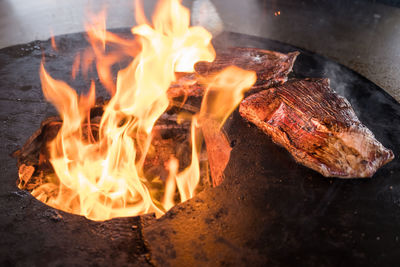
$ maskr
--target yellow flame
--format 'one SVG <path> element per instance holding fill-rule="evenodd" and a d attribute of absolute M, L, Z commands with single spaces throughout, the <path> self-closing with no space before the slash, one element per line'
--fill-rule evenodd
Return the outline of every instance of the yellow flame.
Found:
<path fill-rule="evenodd" d="M 82 60 L 82 69 L 87 71 L 91 63 L 96 59 L 96 66 L 101 82 L 108 90 L 112 97 L 105 107 L 104 113 L 98 126 L 90 123 L 90 110 L 95 102 L 95 89 L 93 81 L 88 95 L 78 97 L 77 93 L 63 81 L 53 79 L 41 64 L 40 75 L 45 98 L 55 106 L 63 119 L 63 123 L 56 138 L 49 143 L 50 160 L 57 177 L 47 177 L 50 182 L 41 185 L 32 191 L 33 195 L 49 205 L 71 213 L 80 214 L 94 220 L 105 220 L 115 217 L 130 216 L 152 212 L 159 216 L 175 205 L 174 196 L 177 187 L 182 202 L 193 196 L 200 177 L 199 155 L 201 140 L 201 136 L 198 131 L 202 116 L 210 116 L 219 121 L 221 125 L 242 99 L 244 90 L 250 87 L 255 80 L 255 74 L 235 67 L 230 67 L 219 74 L 210 78 L 209 85 L 200 115 L 193 116 L 191 131 L 191 142 L 192 146 L 191 163 L 186 169 L 179 173 L 179 161 L 172 157 L 168 164 L 169 175 L 166 181 L 164 196 L 160 204 L 152 199 L 144 174 L 143 165 L 151 143 L 153 126 L 169 105 L 167 91 L 170 85 L 175 79 L 175 72 L 193 72 L 195 63 L 199 61 L 214 61 L 215 52 L 211 44 L 211 34 L 201 27 L 190 27 L 190 12 L 176 0 L 164 0 L 159 3 L 153 18 L 153 25 L 149 24 L 140 10 L 136 12 L 140 25 L 132 28 L 131 32 L 137 37 L 133 40 L 125 40 L 105 30 L 105 12 L 101 13 L 94 24 L 87 25 L 88 35 L 91 48 L 83 53 L 77 64 Z M 111 66 L 123 57 L 135 57 L 128 66 L 118 72 L 117 81 L 112 81 Z M 119 48 L 118 52 L 106 53 L 107 44 Z M 95 125 L 98 130 L 96 137 L 92 130 Z"/>
<path fill-rule="evenodd" d="M 165 187 L 165 192 L 162 200 L 162 204 L 165 209 L 168 210 L 174 206 L 174 196 L 176 188 L 176 175 L 178 172 L 179 162 L 176 158 L 172 156 L 167 164 L 168 165 L 167 167 L 169 171 L 169 175 L 166 180 Z"/>
<path fill-rule="evenodd" d="M 219 123 L 219 127 L 222 126 L 228 117 L 239 104 L 243 97 L 245 92 L 255 83 L 257 78 L 255 72 L 244 70 L 235 66 L 229 66 L 219 73 L 208 79 L 206 92 L 202 102 L 201 111 L 202 117 L 207 117 L 207 119 L 211 119 Z"/>

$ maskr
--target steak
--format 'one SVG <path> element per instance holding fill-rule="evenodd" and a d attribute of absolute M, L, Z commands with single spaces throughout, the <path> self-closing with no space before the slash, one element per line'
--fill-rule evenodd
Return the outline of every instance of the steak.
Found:
<path fill-rule="evenodd" d="M 204 87 L 201 80 L 208 76 L 215 74 L 220 71 L 229 66 L 234 65 L 246 70 L 255 71 L 257 75 L 257 80 L 255 85 L 249 90 L 255 90 L 261 87 L 266 88 L 286 82 L 288 75 L 292 70 L 293 65 L 299 53 L 298 51 L 285 54 L 273 51 L 265 50 L 254 48 L 239 48 L 235 47 L 222 51 L 218 52 L 214 62 L 198 62 L 195 66 L 195 73 L 177 73 L 177 79 L 170 87 L 167 92 L 169 98 L 174 98 L 182 96 L 194 96 L 198 97 L 204 95 Z"/>
<path fill-rule="evenodd" d="M 200 62 L 195 65 L 195 72 L 204 76 L 216 73 L 229 66 L 233 65 L 246 70 L 255 71 L 257 74 L 257 79 L 256 86 L 261 84 L 266 87 L 286 82 L 288 74 L 292 71 L 293 65 L 299 53 L 298 51 L 285 54 L 273 51 L 259 49 L 257 48 L 245 48 L 235 47 L 219 52 L 213 62 Z"/>
<path fill-rule="evenodd" d="M 350 104 L 345 98 L 340 96 L 330 88 L 328 79 L 306 79 L 290 81 L 280 86 L 261 91 L 246 98 L 241 104 L 239 110 L 242 117 L 251 122 L 271 137 L 273 141 L 287 149 L 296 161 L 318 172 L 327 177 L 353 178 L 360 177 L 371 177 L 380 167 L 389 162 L 394 158 L 393 152 L 383 146 L 380 142 L 376 140 L 372 132 L 360 122 Z"/>

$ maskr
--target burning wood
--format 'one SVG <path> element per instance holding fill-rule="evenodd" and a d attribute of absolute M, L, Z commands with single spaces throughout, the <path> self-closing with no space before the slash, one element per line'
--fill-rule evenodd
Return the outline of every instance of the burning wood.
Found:
<path fill-rule="evenodd" d="M 178 169 L 181 171 L 190 165 L 190 123 L 186 122 L 178 124 L 176 115 L 171 115 L 164 113 L 159 119 L 153 129 L 153 137 L 150 148 L 143 165 L 143 169 L 146 175 L 151 181 L 155 177 L 161 177 L 160 183 L 165 180 L 168 175 L 168 171 L 166 166 L 171 157 L 177 158 L 180 164 Z M 12 155 L 18 159 L 19 173 L 18 188 L 31 191 L 41 185 L 49 182 L 48 177 L 54 175 L 54 170 L 50 162 L 50 153 L 48 145 L 58 134 L 62 125 L 62 121 L 60 117 L 55 116 L 48 118 L 42 122 L 40 127 L 27 141 L 22 148 L 14 152 Z M 98 142 L 98 132 L 100 119 L 103 114 L 103 101 L 97 101 L 98 105 L 91 109 L 91 123 L 83 125 L 87 128 L 85 131 L 93 135 L 94 141 Z M 207 163 L 207 155 L 202 154 L 199 161 Z M 183 105 L 179 110 L 184 110 L 188 105 Z M 202 173 L 203 178 L 208 177 L 208 173 Z M 163 192 L 163 190 L 158 190 L 158 194 Z M 194 108 L 189 106 L 189 111 Z"/>
<path fill-rule="evenodd" d="M 225 134 L 219 127 L 219 123 L 213 120 L 205 120 L 202 124 L 202 129 L 206 145 L 209 162 L 210 169 L 213 186 L 217 186 L 221 184 L 224 179 L 224 171 L 229 161 L 230 157 L 230 153 L 232 149 L 228 140 Z"/>
<path fill-rule="evenodd" d="M 191 27 L 189 11 L 176 0 L 159 1 L 152 23 L 148 22 L 139 7 L 136 11 L 138 25 L 130 29 L 135 38 L 131 43 L 105 30 L 105 12 L 94 18 L 87 26 L 91 57 L 85 59 L 83 63 L 95 64 L 100 81 L 110 94 L 110 100 L 104 107 L 104 111 L 98 119 L 91 118 L 91 110 L 95 104 L 95 85 L 93 81 L 87 96 L 78 96 L 75 90 L 63 81 L 53 79 L 46 70 L 43 61 L 40 70 L 42 88 L 45 98 L 55 106 L 63 120 L 53 139 L 47 139 L 40 147 L 35 146 L 47 131 L 42 131 L 16 155 L 21 155 L 29 150 L 39 151 L 37 166 L 41 166 L 41 157 L 50 163 L 53 173 L 47 174 L 32 191 L 32 195 L 48 205 L 69 212 L 82 215 L 94 220 L 104 220 L 116 217 L 137 215 L 153 212 L 160 216 L 178 201 L 185 201 L 195 194 L 200 181 L 201 158 L 198 115 L 188 116 L 190 129 L 182 140 L 175 135 L 168 139 L 161 138 L 168 129 L 179 130 L 179 124 L 161 126 L 156 124 L 171 105 L 167 90 L 177 77 L 176 73 L 194 73 L 194 63 L 201 61 L 212 62 L 216 54 L 211 43 L 211 34 L 201 27 Z M 154 197 L 154 191 L 161 192 L 157 186 L 148 182 L 149 168 L 156 165 L 169 165 L 168 180 L 160 186 L 165 189 L 162 199 Z M 179 151 L 171 148 L 169 139 L 175 144 L 188 144 L 190 154 L 181 153 L 184 158 L 179 162 L 174 161 Z M 112 76 L 112 67 L 123 59 L 133 59 L 127 66 L 119 71 L 116 80 Z M 29 182 L 32 168 L 21 167 L 21 180 Z M 240 79 L 253 78 L 253 72 L 242 73 Z M 108 53 L 107 45 L 115 47 L 113 51 Z M 244 87 L 230 88 L 241 92 Z M 161 152 L 161 157 L 155 150 L 156 145 Z M 73 69 L 79 69 L 79 62 L 74 65 Z M 174 153 L 172 161 L 165 162 Z M 179 199 L 175 199 L 175 192 L 179 193 Z M 231 101 L 232 105 L 237 105 L 238 101 Z M 191 81 L 182 79 L 183 84 Z M 253 81 L 246 88 L 252 87 Z M 24 188 L 24 184 L 20 184 L 20 188 Z M 82 65 L 84 71 L 88 68 Z M 231 76 L 237 75 L 231 72 Z"/>
<path fill-rule="evenodd" d="M 271 137 L 274 142 L 286 148 L 298 162 L 321 173 L 327 177 L 351 178 L 356 177 L 371 177 L 380 167 L 389 162 L 394 158 L 392 151 L 384 147 L 380 142 L 376 140 L 372 132 L 358 120 L 354 111 L 347 100 L 337 94 L 330 88 L 328 79 L 307 79 L 288 82 L 281 86 L 262 91 L 248 97 L 241 103 L 239 111 L 244 118 L 253 123 Z"/>

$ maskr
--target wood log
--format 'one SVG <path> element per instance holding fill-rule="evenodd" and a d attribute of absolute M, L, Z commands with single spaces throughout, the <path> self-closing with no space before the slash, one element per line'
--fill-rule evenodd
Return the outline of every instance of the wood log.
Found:
<path fill-rule="evenodd" d="M 164 113 L 157 122 L 153 130 L 153 137 L 151 145 L 152 149 L 147 155 L 143 166 L 145 174 L 152 178 L 158 176 L 163 180 L 169 175 L 165 165 L 172 155 L 180 161 L 180 170 L 182 170 L 190 164 L 190 156 L 191 146 L 189 141 L 190 131 L 190 122 L 185 122 L 178 124 L 176 114 L 171 115 Z M 39 128 L 27 141 L 22 148 L 14 152 L 12 156 L 17 158 L 17 164 L 19 171 L 19 177 L 17 184 L 20 189 L 25 189 L 29 191 L 46 182 L 46 175 L 52 175 L 54 171 L 50 162 L 50 153 L 47 145 L 56 137 L 62 125 L 61 117 L 55 116 L 48 118 L 42 122 Z M 100 104 L 91 110 L 92 116 L 90 124 L 83 124 L 83 132 L 86 132 L 85 128 L 90 127 L 96 141 L 98 138 L 98 130 L 103 108 Z M 184 109 L 185 105 L 180 108 Z"/>
<path fill-rule="evenodd" d="M 230 154 L 232 149 L 228 140 L 225 134 L 222 129 L 221 130 L 217 121 L 210 119 L 205 119 L 201 121 L 202 125 L 202 130 L 206 146 L 207 153 L 211 176 L 211 182 L 214 187 L 220 185 L 224 179 L 224 171 L 228 163 L 230 158 Z"/>

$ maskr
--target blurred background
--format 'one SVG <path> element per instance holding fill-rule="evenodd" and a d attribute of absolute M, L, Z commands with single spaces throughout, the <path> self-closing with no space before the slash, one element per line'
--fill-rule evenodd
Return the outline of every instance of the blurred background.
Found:
<path fill-rule="evenodd" d="M 400 102 L 400 1 L 392 0 L 303 0 L 191 0 L 186 0 L 182 3 L 192 10 L 192 22 L 204 24 L 216 35 L 223 30 L 258 36 L 280 41 L 312 51 L 345 65 L 363 75 L 384 89 Z M 33 1 L 23 0 L 0 0 L 0 48 L 49 38 L 52 34 L 58 35 L 83 31 L 85 18 L 88 12 L 97 12 L 105 8 L 107 9 L 107 29 L 130 27 L 135 24 L 134 15 L 134 0 L 37 0 Z M 144 10 L 150 16 L 157 0 L 143 0 Z"/>

